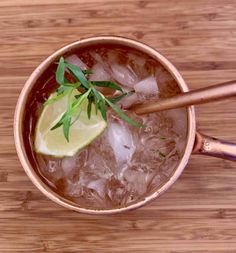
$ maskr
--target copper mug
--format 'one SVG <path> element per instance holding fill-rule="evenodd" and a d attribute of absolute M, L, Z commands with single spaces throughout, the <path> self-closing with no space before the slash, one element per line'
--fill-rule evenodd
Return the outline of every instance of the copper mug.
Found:
<path fill-rule="evenodd" d="M 72 210 L 83 213 L 94 214 L 113 214 L 135 209 L 144 205 L 158 197 L 171 187 L 181 174 L 187 164 L 191 154 L 196 153 L 224 158 L 231 160 L 236 160 L 236 151 L 235 144 L 230 143 L 206 136 L 197 132 L 196 131 L 196 121 L 194 107 L 190 105 L 187 109 L 188 119 L 188 127 L 186 145 L 184 153 L 181 159 L 176 167 L 174 172 L 167 182 L 150 195 L 146 196 L 143 200 L 125 207 L 107 210 L 94 210 L 81 207 L 75 203 L 62 197 L 56 193 L 46 185 L 35 171 L 27 156 L 24 144 L 22 130 L 23 132 L 23 116 L 25 109 L 27 99 L 33 87 L 38 79 L 50 65 L 58 59 L 62 55 L 72 50 L 89 45 L 106 44 L 124 45 L 145 53 L 161 63 L 177 82 L 182 92 L 187 92 L 189 89 L 178 70 L 174 67 L 170 61 L 154 49 L 144 44 L 137 41 L 121 37 L 111 36 L 102 36 L 98 37 L 93 37 L 74 42 L 58 50 L 42 62 L 34 71 L 26 82 L 19 97 L 15 112 L 14 123 L 14 136 L 17 153 L 21 163 L 26 173 L 37 188 L 49 198 L 60 205 Z"/>

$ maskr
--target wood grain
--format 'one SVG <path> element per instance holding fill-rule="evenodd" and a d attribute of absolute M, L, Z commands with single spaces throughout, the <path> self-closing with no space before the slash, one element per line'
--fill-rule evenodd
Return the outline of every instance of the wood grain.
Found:
<path fill-rule="evenodd" d="M 157 0 L 147 0 L 143 1 L 131 0 L 122 1 L 110 0 L 0 0 L 0 7 L 0 126 L 0 252 L 149 252 L 172 253 L 236 253 L 236 163 L 213 158 L 193 156 L 183 174 L 176 184 L 158 200 L 147 206 L 135 211 L 120 215 L 110 216 L 87 216 L 68 211 L 50 201 L 37 190 L 25 175 L 15 152 L 13 137 L 13 118 L 16 101 L 24 82 L 35 67 L 49 54 L 66 43 L 88 36 L 106 34 L 115 34 L 137 39 L 154 47 L 166 56 L 179 68 L 190 88 L 194 89 L 220 82 L 236 79 L 236 2 L 232 0 Z M 198 106 L 197 111 L 198 128 L 207 134 L 236 142 L 235 128 L 236 124 L 235 109 L 235 98 L 221 102 Z"/>

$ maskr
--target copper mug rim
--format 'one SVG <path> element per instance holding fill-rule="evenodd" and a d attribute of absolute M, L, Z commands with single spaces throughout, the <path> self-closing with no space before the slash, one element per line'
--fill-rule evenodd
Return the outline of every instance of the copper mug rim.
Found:
<path fill-rule="evenodd" d="M 117 36 L 97 36 L 79 40 L 64 46 L 56 51 L 48 57 L 35 69 L 26 82 L 21 92 L 16 106 L 14 118 L 14 137 L 16 149 L 19 159 L 26 173 L 36 187 L 45 195 L 50 199 L 60 205 L 68 209 L 87 214 L 114 214 L 138 208 L 157 198 L 173 185 L 183 171 L 188 162 L 190 156 L 192 152 L 194 144 L 196 131 L 196 123 L 194 107 L 192 106 L 187 107 L 188 127 L 185 150 L 183 155 L 174 172 L 167 182 L 165 183 L 153 193 L 147 196 L 141 200 L 131 205 L 113 209 L 90 209 L 82 207 L 71 201 L 64 198 L 56 193 L 45 184 L 37 174 L 31 165 L 28 159 L 24 145 L 22 133 L 23 117 L 26 101 L 31 90 L 38 78 L 42 75 L 49 65 L 58 59 L 62 55 L 72 50 L 82 46 L 93 45 L 105 43 L 110 43 L 118 45 L 125 45 L 143 52 L 149 55 L 162 64 L 165 68 L 173 77 L 176 81 L 182 92 L 187 92 L 189 89 L 181 75 L 172 63 L 165 57 L 155 49 L 141 42 L 123 37 Z"/>

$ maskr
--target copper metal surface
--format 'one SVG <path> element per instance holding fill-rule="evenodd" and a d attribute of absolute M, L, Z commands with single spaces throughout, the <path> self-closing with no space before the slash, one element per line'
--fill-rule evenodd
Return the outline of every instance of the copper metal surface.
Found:
<path fill-rule="evenodd" d="M 208 136 L 197 132 L 196 135 L 196 139 L 193 151 L 194 154 L 200 154 L 217 157 L 225 159 L 230 160 L 236 161 L 236 144 Z"/>

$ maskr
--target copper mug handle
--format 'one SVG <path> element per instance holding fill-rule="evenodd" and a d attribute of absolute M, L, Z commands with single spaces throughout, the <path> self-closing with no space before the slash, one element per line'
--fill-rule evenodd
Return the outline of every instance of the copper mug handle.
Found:
<path fill-rule="evenodd" d="M 195 154 L 200 154 L 204 155 L 217 157 L 222 158 L 227 160 L 236 161 L 236 144 L 222 140 L 202 134 L 196 131 L 196 135 L 194 147 L 192 153 Z"/>

